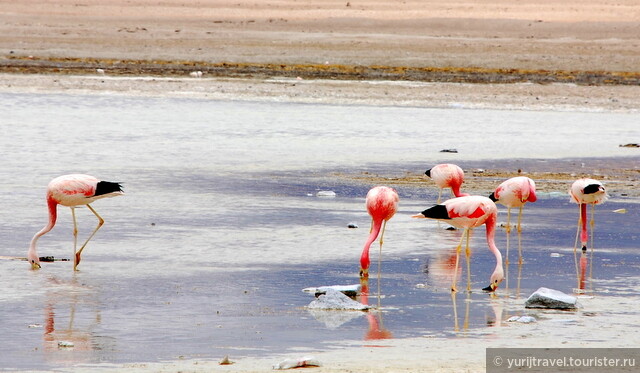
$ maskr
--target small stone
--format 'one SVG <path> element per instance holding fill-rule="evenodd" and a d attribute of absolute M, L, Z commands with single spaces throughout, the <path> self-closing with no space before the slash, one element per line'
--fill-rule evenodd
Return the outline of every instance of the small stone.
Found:
<path fill-rule="evenodd" d="M 226 355 L 219 361 L 219 365 L 230 365 L 235 363 L 231 361 L 230 362 L 228 354 Z"/>
<path fill-rule="evenodd" d="M 320 191 L 315 195 L 318 197 L 336 197 L 336 193 L 333 191 Z"/>
<path fill-rule="evenodd" d="M 358 225 L 355 223 L 349 223 L 347 227 L 353 229 L 358 228 Z"/>
<path fill-rule="evenodd" d="M 577 302 L 577 298 L 559 291 L 552 289 L 541 287 L 532 294 L 525 302 L 525 308 L 532 308 L 557 309 L 573 310 L 582 306 Z"/>
<path fill-rule="evenodd" d="M 277 370 L 281 370 L 294 368 L 315 366 L 319 367 L 321 365 L 318 360 L 311 356 L 306 356 L 308 357 L 304 357 L 296 359 L 286 359 L 279 363 L 274 365 L 273 369 Z"/>
<path fill-rule="evenodd" d="M 59 341 L 58 343 L 58 347 L 61 348 L 70 348 L 74 347 L 74 343 L 70 341 Z"/>

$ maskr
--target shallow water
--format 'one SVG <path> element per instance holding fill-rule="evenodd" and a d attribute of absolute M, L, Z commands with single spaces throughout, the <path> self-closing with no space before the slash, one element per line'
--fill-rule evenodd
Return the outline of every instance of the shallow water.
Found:
<path fill-rule="evenodd" d="M 48 180 L 63 173 L 80 172 L 124 183 L 126 196 L 96 202 L 94 206 L 107 222 L 84 252 L 79 272 L 73 273 L 70 262 L 44 263 L 41 271 L 30 271 L 26 262 L 0 259 L 0 326 L 0 367 L 22 369 L 46 369 L 81 364 L 158 361 L 185 358 L 217 359 L 222 356 L 267 356 L 289 351 L 337 348 L 346 340 L 369 344 L 372 337 L 437 336 L 451 338 L 489 334 L 516 309 L 515 303 L 542 285 L 571 293 L 577 285 L 573 253 L 577 209 L 565 196 L 545 195 L 525 209 L 522 243 L 525 263 L 517 266 L 517 235 L 511 235 L 509 277 L 494 299 L 478 290 L 486 285 L 495 262 L 486 247 L 482 228 L 472 237 L 472 292 L 450 296 L 451 269 L 448 264 L 461 232 L 444 230 L 447 225 L 409 218 L 435 201 L 437 191 L 428 185 L 398 188 L 401 198 L 400 211 L 388 224 L 382 256 L 381 298 L 377 298 L 377 248 L 372 248 L 371 304 L 380 305 L 381 312 L 314 314 L 304 308 L 313 298 L 300 290 L 311 286 L 358 283 L 359 254 L 369 229 L 363 198 L 370 187 L 333 175 L 336 170 L 350 175 L 365 171 L 391 175 L 419 170 L 440 161 L 506 163 L 514 158 L 546 163 L 562 157 L 628 157 L 632 152 L 617 145 L 638 139 L 637 115 L 629 114 L 376 107 L 143 98 L 104 95 L 2 94 L 0 100 L 1 123 L 6 132 L 0 139 L 0 177 L 4 200 L 0 212 L 1 256 L 25 256 L 31 236 L 47 222 L 43 194 Z M 587 292 L 605 296 L 634 294 L 639 282 L 638 264 L 637 200 L 616 196 L 597 209 L 591 279 L 584 284 Z M 68 209 L 61 209 L 57 227 L 39 240 L 39 254 L 69 259 L 72 252 L 71 219 Z M 81 238 L 93 229 L 95 219 L 86 208 L 78 211 Z M 316 198 L 318 190 L 336 190 L 337 198 Z M 506 236 L 500 229 L 496 242 L 505 254 Z M 466 281 L 465 261 L 457 284 L 462 289 Z M 58 341 L 73 341 L 74 348 L 58 348 Z M 458 148 L 458 154 L 439 153 L 444 148 Z M 371 332 L 381 324 L 388 334 Z M 359 229 L 347 229 L 349 222 L 357 222 Z M 611 212 L 626 207 L 627 215 Z"/>

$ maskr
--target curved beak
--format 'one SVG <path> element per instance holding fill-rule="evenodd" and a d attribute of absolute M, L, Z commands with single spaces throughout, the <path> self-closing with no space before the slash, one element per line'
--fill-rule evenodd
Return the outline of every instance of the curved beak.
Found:
<path fill-rule="evenodd" d="M 41 268 L 41 265 L 39 263 L 33 262 L 31 264 L 31 268 L 32 270 L 36 270 Z"/>

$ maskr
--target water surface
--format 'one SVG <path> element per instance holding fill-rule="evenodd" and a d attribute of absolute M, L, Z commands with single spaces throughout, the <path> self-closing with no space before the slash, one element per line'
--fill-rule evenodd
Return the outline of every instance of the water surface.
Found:
<path fill-rule="evenodd" d="M 519 308 L 518 302 L 542 285 L 571 293 L 577 285 L 573 253 L 577 207 L 561 195 L 541 195 L 539 201 L 526 208 L 521 242 L 526 262 L 517 267 L 517 235 L 511 235 L 509 277 L 495 299 L 479 291 L 486 284 L 495 263 L 485 244 L 482 228 L 472 238 L 472 292 L 450 297 L 451 258 L 462 232 L 445 230 L 446 225 L 409 218 L 434 203 L 438 192 L 429 184 L 397 187 L 401 197 L 400 211 L 388 225 L 382 257 L 381 297 L 377 297 L 377 249 L 373 247 L 370 303 L 381 307 L 372 313 L 313 314 L 304 308 L 313 298 L 300 290 L 311 286 L 358 283 L 358 258 L 368 232 L 369 219 L 364 208 L 364 197 L 370 187 L 334 173 L 353 175 L 365 171 L 388 175 L 420 170 L 442 160 L 468 164 L 506 164 L 514 161 L 551 163 L 560 158 L 635 161 L 628 149 L 617 146 L 638 138 L 637 115 L 616 113 L 544 112 L 290 104 L 163 98 L 136 98 L 106 95 L 0 94 L 1 125 L 6 132 L 0 139 L 0 177 L 4 199 L 0 212 L 1 256 L 25 256 L 31 237 L 46 223 L 45 184 L 59 174 L 81 172 L 124 183 L 126 196 L 96 202 L 94 206 L 107 222 L 85 251 L 77 274 L 69 262 L 44 263 L 40 271 L 30 271 L 27 262 L 1 259 L 0 366 L 11 369 L 49 369 L 78 364 L 148 362 L 188 358 L 217 359 L 222 356 L 268 356 L 290 351 L 338 348 L 343 341 L 369 342 L 370 338 L 430 336 L 454 338 L 488 335 Z M 589 263 L 592 272 L 584 286 L 587 292 L 604 296 L 634 296 L 639 283 L 638 267 L 637 200 L 616 196 L 596 210 L 595 252 Z M 57 227 L 39 240 L 38 254 L 68 259 L 72 254 L 71 217 L 67 208 L 61 208 Z M 95 218 L 87 209 L 78 209 L 81 239 L 94 228 Z M 318 190 L 336 190 L 337 198 L 316 198 Z M 500 229 L 496 240 L 504 255 L 507 235 Z M 458 286 L 465 287 L 466 269 L 459 273 Z M 73 341 L 74 348 L 58 348 L 59 341 Z M 457 148 L 458 154 L 438 152 L 447 148 Z M 626 207 L 627 215 L 611 212 Z M 353 221 L 361 228 L 346 228 Z"/>

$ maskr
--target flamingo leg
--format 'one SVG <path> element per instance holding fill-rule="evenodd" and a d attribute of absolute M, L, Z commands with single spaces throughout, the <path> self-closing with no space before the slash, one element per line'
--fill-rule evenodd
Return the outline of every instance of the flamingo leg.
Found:
<path fill-rule="evenodd" d="M 469 232 L 467 232 L 466 245 L 466 249 L 465 254 L 466 254 L 467 274 L 468 279 L 467 284 L 467 292 L 471 292 L 471 281 L 470 272 L 471 274 L 470 265 L 470 244 L 469 246 L 470 237 Z"/>
<path fill-rule="evenodd" d="M 456 259 L 455 264 L 451 289 L 452 292 L 456 292 L 457 273 L 459 265 L 459 260 L 460 252 L 465 235 L 467 235 L 468 229 L 469 228 L 465 228 L 464 230 L 461 238 L 459 244 L 456 249 Z"/>
<path fill-rule="evenodd" d="M 73 226 L 74 246 L 73 244 L 74 252 L 74 270 L 77 265 L 76 261 L 77 243 L 77 237 L 78 233 L 76 217 L 75 212 L 75 208 L 71 207 L 72 218 L 73 222 Z"/>
<path fill-rule="evenodd" d="M 387 221 L 385 220 L 383 224 L 381 235 L 379 242 L 379 246 L 378 265 L 378 272 L 377 276 L 378 288 L 378 299 L 380 302 L 381 291 L 380 286 L 381 288 L 381 258 L 382 254 L 383 238 L 386 226 Z"/>
<path fill-rule="evenodd" d="M 439 190 L 438 200 L 437 198 L 437 204 L 440 204 L 441 201 L 442 189 L 441 187 Z"/>
<path fill-rule="evenodd" d="M 87 206 L 90 210 L 98 219 L 98 223 L 95 229 L 94 230 L 81 247 L 77 252 L 75 256 L 74 266 L 74 270 L 76 270 L 76 268 L 80 261 L 80 257 L 82 252 L 90 240 L 104 223 L 104 219 L 89 205 L 87 203 Z"/>
<path fill-rule="evenodd" d="M 506 241 L 507 239 L 506 246 L 505 264 L 508 268 L 509 262 L 510 264 L 509 259 L 510 239 L 510 231 L 511 233 L 510 224 L 510 217 L 511 215 L 510 211 L 510 207 L 508 207 L 508 213 L 506 231 Z"/>
<path fill-rule="evenodd" d="M 523 206 L 520 206 L 519 211 L 517 227 L 518 234 L 522 232 L 521 223 L 523 211 Z"/>
<path fill-rule="evenodd" d="M 581 204 L 578 204 L 579 210 L 579 215 L 576 234 L 573 251 L 574 253 L 574 261 L 577 279 L 578 283 L 578 288 L 580 284 L 580 274 L 577 255 L 577 251 L 578 241 L 580 234 L 580 230 L 582 218 L 581 211 Z"/>

